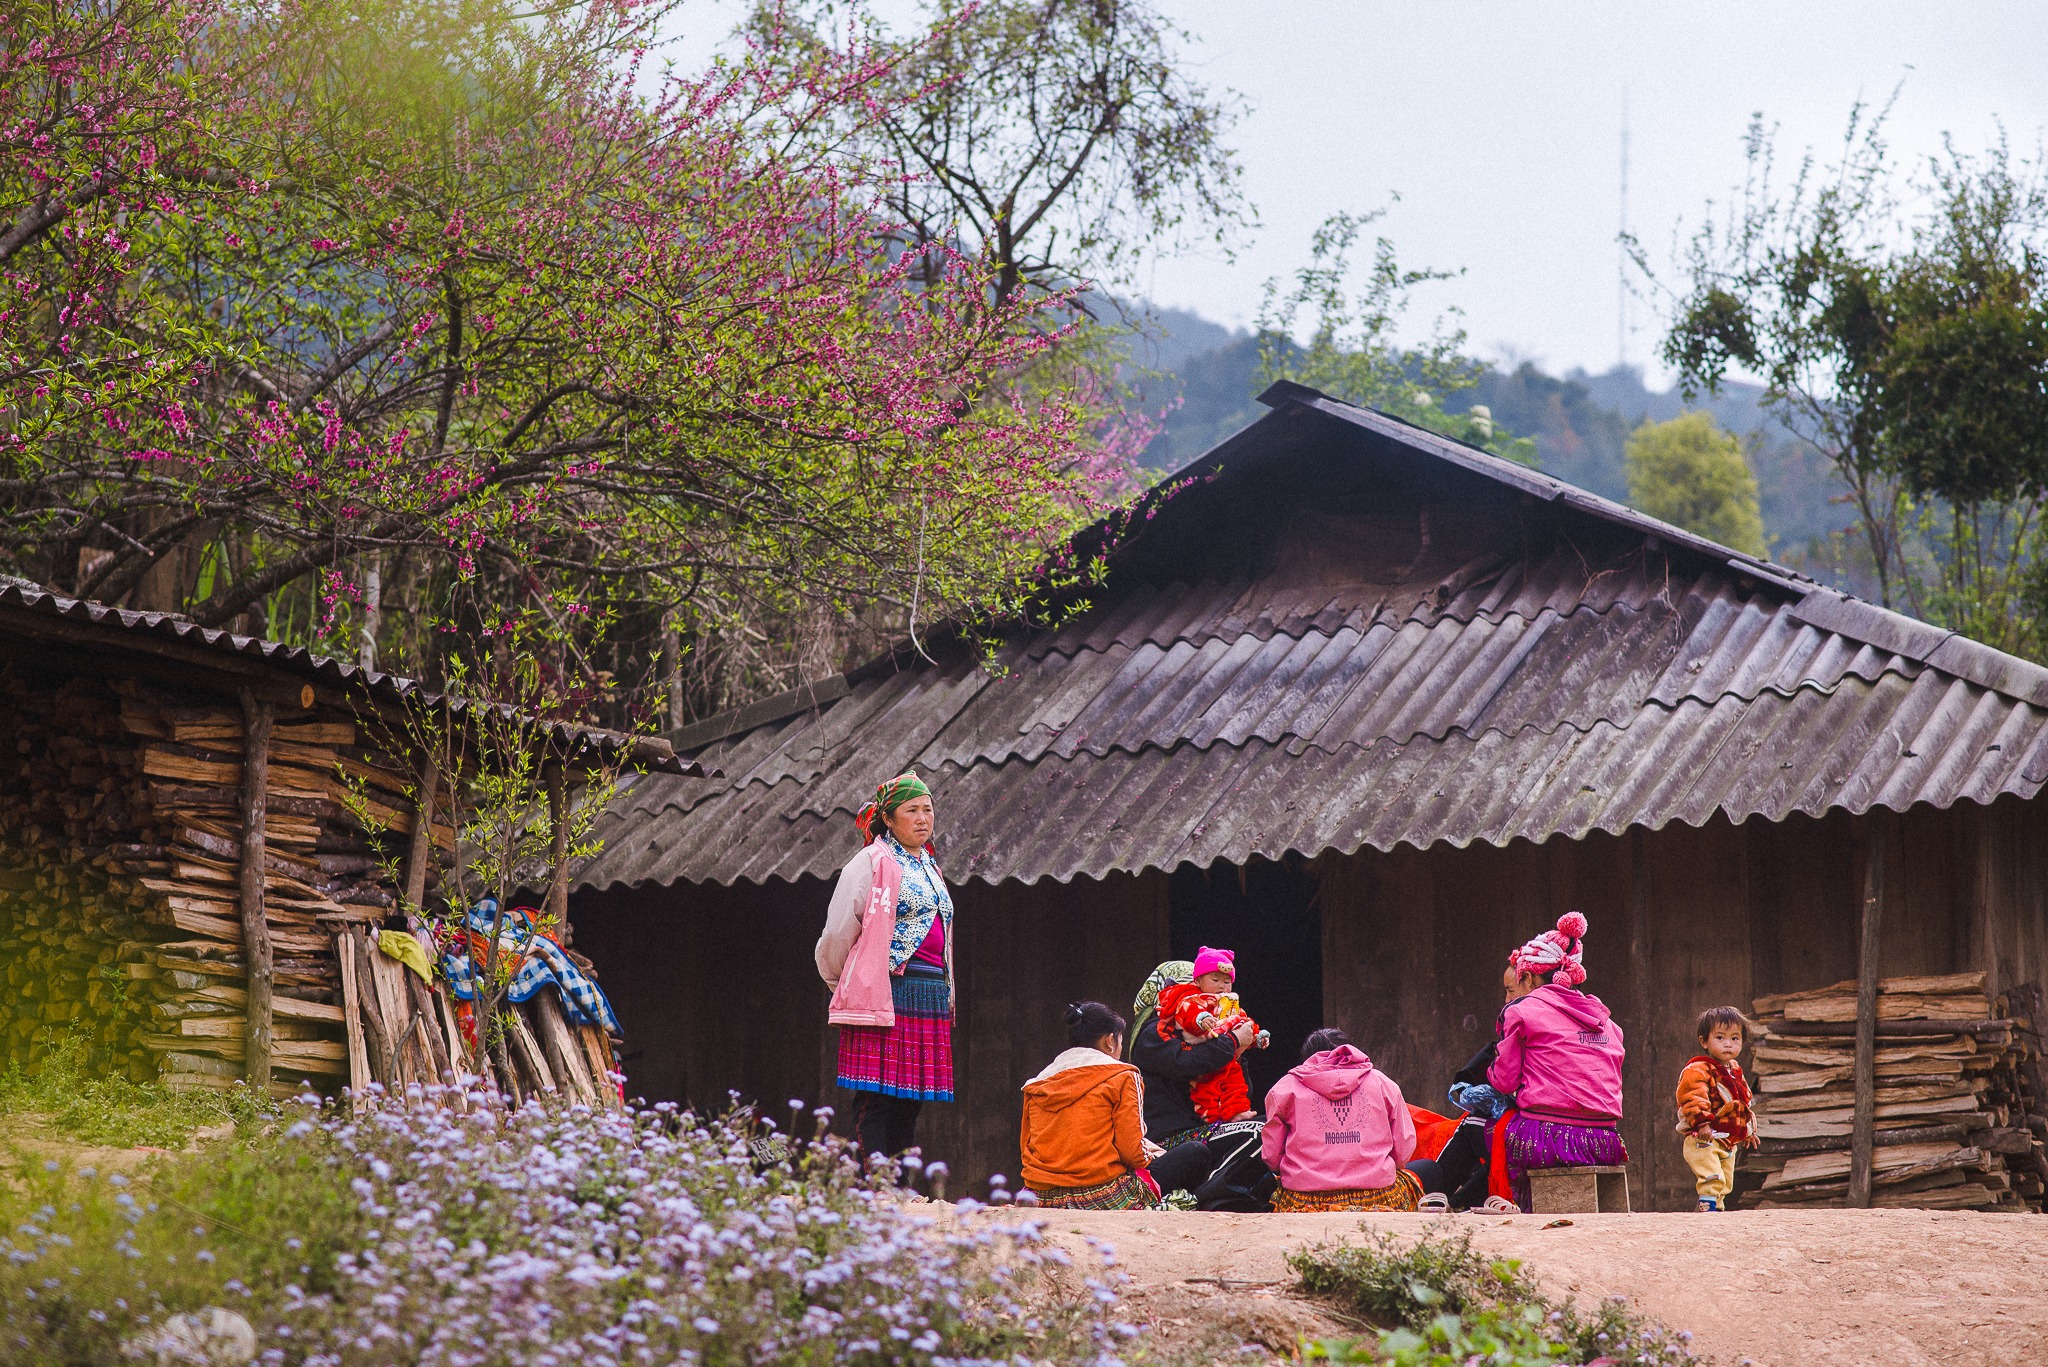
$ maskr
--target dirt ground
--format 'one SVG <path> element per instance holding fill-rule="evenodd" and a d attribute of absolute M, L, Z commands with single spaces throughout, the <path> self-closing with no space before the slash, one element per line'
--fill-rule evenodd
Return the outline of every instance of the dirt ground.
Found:
<path fill-rule="evenodd" d="M 1720 1367 L 1866 1367 L 2002 1367 L 2048 1363 L 2048 1217 L 1965 1212 L 1837 1211 L 1574 1215 L 1569 1226 L 1546 1228 L 1554 1217 L 1041 1212 L 1049 1234 L 1078 1255 L 1091 1237 L 1109 1242 L 1132 1281 L 1126 1300 L 1167 1349 L 1195 1350 L 1237 1338 L 1289 1356 L 1299 1335 L 1355 1334 L 1312 1304 L 1291 1297 L 1284 1253 L 1307 1244 L 1340 1239 L 1365 1224 L 1401 1235 L 1419 1235 L 1434 1224 L 1472 1232 L 1476 1248 L 1522 1259 L 1552 1296 L 1626 1296 L 1640 1311 L 1695 1335 L 1694 1348 Z"/>

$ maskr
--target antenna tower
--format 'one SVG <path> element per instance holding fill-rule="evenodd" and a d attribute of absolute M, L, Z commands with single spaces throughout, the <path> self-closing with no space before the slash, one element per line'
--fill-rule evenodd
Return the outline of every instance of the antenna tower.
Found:
<path fill-rule="evenodd" d="M 1629 229 L 1628 199 L 1629 157 L 1629 124 L 1628 93 L 1625 85 L 1622 94 L 1619 151 L 1619 225 L 1617 237 L 1617 367 L 1626 367 L 1628 360 L 1628 308 L 1629 294 L 1627 274 L 1628 263 L 1627 236 Z"/>

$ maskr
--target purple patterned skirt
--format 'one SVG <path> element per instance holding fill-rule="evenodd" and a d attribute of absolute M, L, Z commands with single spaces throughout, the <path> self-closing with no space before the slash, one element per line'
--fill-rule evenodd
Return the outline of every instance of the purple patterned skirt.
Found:
<path fill-rule="evenodd" d="M 1525 1113 L 1516 1113 L 1507 1123 L 1505 1146 L 1507 1175 L 1517 1203 L 1525 1213 L 1532 1207 L 1527 1173 L 1532 1169 L 1568 1166 L 1619 1166 L 1628 1163 L 1627 1151 L 1617 1130 L 1611 1126 L 1580 1125 L 1540 1119 Z"/>
<path fill-rule="evenodd" d="M 952 1101 L 954 1084 L 951 1033 L 952 1018 L 950 989 L 944 971 L 912 960 L 891 982 L 894 1027 L 840 1026 L 836 1081 L 842 1088 L 922 1101 Z"/>

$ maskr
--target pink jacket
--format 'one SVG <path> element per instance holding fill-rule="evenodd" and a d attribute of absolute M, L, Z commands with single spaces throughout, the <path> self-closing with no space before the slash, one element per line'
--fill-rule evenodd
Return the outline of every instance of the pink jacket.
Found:
<path fill-rule="evenodd" d="M 826 924 L 813 955 L 822 979 L 833 989 L 828 1015 L 828 1024 L 894 1027 L 890 953 L 902 872 L 883 841 L 866 845 L 844 866 L 829 905 Z M 949 984 L 952 946 L 948 939 L 947 950 Z"/>
<path fill-rule="evenodd" d="M 1262 1155 L 1285 1189 L 1302 1192 L 1385 1188 L 1395 1182 L 1400 1165 L 1413 1157 L 1418 1139 L 1400 1087 L 1376 1068 L 1365 1054 L 1350 1045 L 1315 1054 L 1276 1082 L 1265 1099 L 1268 1118 L 1262 1134 Z"/>
<path fill-rule="evenodd" d="M 1622 1110 L 1623 1033 L 1599 998 L 1575 989 L 1548 983 L 1505 1008 L 1496 1057 L 1487 1074 L 1492 1087 L 1516 1096 L 1520 1110 L 1539 1118 L 1579 1124 L 1619 1120 Z"/>

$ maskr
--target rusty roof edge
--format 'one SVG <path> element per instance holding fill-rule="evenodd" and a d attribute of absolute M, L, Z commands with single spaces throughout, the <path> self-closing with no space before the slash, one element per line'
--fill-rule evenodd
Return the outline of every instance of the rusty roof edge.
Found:
<path fill-rule="evenodd" d="M 1245 857 L 1277 859 L 1292 855 L 1311 860 L 1326 852 L 1349 858 L 1369 847 L 1382 854 L 1406 847 L 1421 852 L 1441 846 L 1463 850 L 1479 843 L 1505 849 L 1520 841 L 1539 846 L 1557 839 L 1581 841 L 1596 833 L 1617 837 L 1637 828 L 1654 833 L 1676 824 L 1699 830 L 1718 818 L 1738 828 L 1753 820 L 1776 821 L 1762 811 L 1750 810 L 1737 817 L 1718 803 L 1697 821 L 1676 812 L 1660 821 L 1632 820 L 1613 825 L 1592 821 L 1576 832 L 1557 830 L 1539 840 L 1518 833 L 1502 839 L 1479 833 L 1463 840 L 1443 836 L 1421 846 L 1405 836 L 1380 845 L 1362 835 L 1354 841 L 1334 843 L 1310 850 L 1291 844 L 1271 855 L 1256 850 Z M 1126 865 L 1115 865 L 1094 873 L 1078 866 L 1059 873 L 1048 870 L 1028 878 L 1009 876 L 994 880 L 979 872 L 946 875 L 948 883 L 956 887 L 972 882 L 991 888 L 1011 881 L 1030 888 L 1044 881 L 1063 887 L 1080 878 L 1097 883 L 1114 874 L 1137 876 L 1152 872 L 1170 873 L 1182 863 L 1200 863 L 1186 859 L 1166 863 L 1154 857 Z M 692 881 L 679 874 L 665 881 L 626 882 L 617 878 L 603 885 L 577 884 L 574 891 L 599 894 L 637 889 L 711 885 L 729 888 L 743 883 L 762 888 L 777 882 L 793 887 L 804 877 L 827 883 L 830 877 L 806 872 L 791 878 L 779 870 L 758 878 L 743 874 Z M 2009 797 L 2024 800 L 2032 795 L 2007 787 L 1985 798 L 1961 792 L 1944 804 L 1928 797 L 1903 803 L 1872 797 L 1858 803 L 1853 800 L 1830 804 L 1828 808 L 1858 815 L 1880 807 L 1900 815 L 1924 807 L 1948 810 L 1967 802 L 1986 809 Z M 1230 861 L 1219 854 L 1210 864 Z M 2032 784 L 2037 793 L 2044 784 Z"/>
<path fill-rule="evenodd" d="M 1258 396 L 1260 402 L 1276 408 L 1288 401 L 1423 450 L 1428 454 L 1545 501 L 1561 503 L 1606 521 L 1659 537 L 1727 564 L 1733 571 L 1763 580 L 1796 596 L 1815 586 L 1816 582 L 1785 567 L 1772 564 L 1552 477 L 1511 462 L 1381 411 L 1343 401 L 1291 381 L 1279 381 Z"/>
<path fill-rule="evenodd" d="M 417 680 L 373 670 L 272 639 L 239 635 L 220 628 L 206 628 L 179 614 L 135 610 L 57 594 L 12 576 L 0 584 L 0 607 L 82 623 L 105 631 L 110 644 L 129 634 L 174 641 L 230 658 L 258 661 L 291 673 L 364 689 L 404 704 L 447 705 L 453 710 L 488 709 L 508 719 L 519 720 L 551 738 L 579 749 L 587 747 L 619 753 L 658 772 L 687 777 L 723 776 L 677 754 L 667 740 L 533 717 L 504 704 L 431 690 Z"/>

